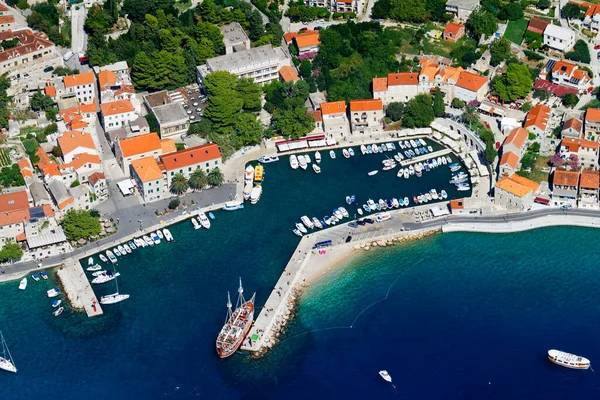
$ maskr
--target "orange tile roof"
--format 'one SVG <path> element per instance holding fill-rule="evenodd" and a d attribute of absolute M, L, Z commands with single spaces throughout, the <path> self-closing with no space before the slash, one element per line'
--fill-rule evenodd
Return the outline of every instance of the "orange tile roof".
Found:
<path fill-rule="evenodd" d="M 36 154 L 40 160 L 36 164 L 45 176 L 61 176 L 60 172 L 56 164 L 51 161 L 45 151 L 41 147 L 36 150 Z"/>
<path fill-rule="evenodd" d="M 529 31 L 540 34 L 543 34 L 545 28 L 551 23 L 534 17 L 532 17 L 529 22 L 527 29 Z"/>
<path fill-rule="evenodd" d="M 13 15 L 3 15 L 1 16 L 0 17 L 0 24 L 13 23 L 15 22 L 15 19 Z"/>
<path fill-rule="evenodd" d="M 317 110 L 313 111 L 307 111 L 306 114 L 312 116 L 315 122 L 322 122 L 322 115 L 320 110 Z"/>
<path fill-rule="evenodd" d="M 124 100 L 119 100 L 111 102 L 104 103 L 100 105 L 101 110 L 103 115 L 107 116 L 125 113 L 129 112 L 133 112 L 135 109 L 132 103 L 128 98 Z"/>
<path fill-rule="evenodd" d="M 589 75 L 587 71 L 582 69 L 576 69 L 573 74 L 573 78 L 582 81 L 580 80 L 589 79 Z"/>
<path fill-rule="evenodd" d="M 373 78 L 373 84 L 372 82 L 374 92 L 385 91 L 389 88 L 387 84 L 388 78 Z"/>
<path fill-rule="evenodd" d="M 94 101 L 92 103 L 88 104 L 80 104 L 78 105 L 80 113 L 95 113 L 97 108 L 96 105 L 96 101 L 94 98 Z"/>
<path fill-rule="evenodd" d="M 343 101 L 335 101 L 337 102 L 332 102 L 322 103 L 320 106 L 321 111 L 322 115 L 328 115 L 332 114 L 345 113 L 346 111 L 346 103 Z"/>
<path fill-rule="evenodd" d="M 96 150 L 94 142 L 90 134 L 86 132 L 82 131 L 78 131 L 68 131 L 64 132 L 62 136 L 58 138 L 58 143 L 64 155 L 66 155 L 77 149 L 79 147 Z"/>
<path fill-rule="evenodd" d="M 453 37 L 456 37 L 461 30 L 462 28 L 464 31 L 464 25 L 460 23 L 457 23 L 449 22 L 446 26 L 443 33 L 444 35 L 448 34 L 452 34 Z"/>
<path fill-rule="evenodd" d="M 295 36 L 294 40 L 298 48 L 299 49 L 306 48 L 304 47 L 316 46 L 320 45 L 320 38 L 318 32 L 317 34 L 313 34 L 307 35 L 306 34 Z"/>
<path fill-rule="evenodd" d="M 404 85 L 418 85 L 419 77 L 419 73 L 413 73 L 406 72 L 402 73 L 392 73 L 388 74 L 387 82 L 387 86 Z"/>
<path fill-rule="evenodd" d="M 29 220 L 30 216 L 29 209 L 24 209 L 26 210 L 21 210 L 5 212 L 0 212 L 0 226 L 12 225 L 25 222 Z"/>
<path fill-rule="evenodd" d="M 163 178 L 163 175 L 158 166 L 157 163 L 153 157 L 147 157 L 132 161 L 131 164 L 140 180 L 143 182 L 148 182 L 158 180 Z"/>
<path fill-rule="evenodd" d="M 319 35 L 319 31 L 315 30 L 308 30 L 306 31 L 294 32 L 290 32 L 283 35 L 287 45 L 288 44 L 291 43 L 294 39 L 295 38 L 301 36 Z"/>
<path fill-rule="evenodd" d="M 600 143 L 597 142 L 584 139 L 580 139 L 580 146 L 583 148 L 587 149 L 591 149 L 598 150 L 600 146 Z"/>
<path fill-rule="evenodd" d="M 118 142 L 118 144 L 124 157 L 129 157 L 134 155 L 157 151 L 161 150 L 161 145 L 160 140 L 157 134 L 153 132 L 146 134 L 123 139 Z"/>
<path fill-rule="evenodd" d="M 562 130 L 571 129 L 575 130 L 577 132 L 581 133 L 583 125 L 582 124 L 579 120 L 575 118 L 572 118 L 568 120 L 563 124 Z"/>
<path fill-rule="evenodd" d="M 25 190 L 16 192 L 4 194 L 0 194 L 0 213 L 22 210 L 28 210 L 29 204 L 27 193 Z"/>
<path fill-rule="evenodd" d="M 26 241 L 26 236 L 25 232 L 21 232 L 15 236 L 15 240 L 18 242 Z"/>
<path fill-rule="evenodd" d="M 51 205 L 47 204 L 43 204 L 45 205 L 42 205 L 43 210 L 46 217 L 54 217 L 55 213 Z"/>
<path fill-rule="evenodd" d="M 92 71 L 75 75 L 65 76 L 63 80 L 65 87 L 72 87 L 89 84 L 94 84 L 94 75 Z"/>
<path fill-rule="evenodd" d="M 551 109 L 547 106 L 543 104 L 539 104 L 531 109 L 527 115 L 524 125 L 525 128 L 535 126 L 544 131 L 546 130 L 547 124 L 551 113 Z"/>
<path fill-rule="evenodd" d="M 383 105 L 382 100 L 378 99 L 369 99 L 365 100 L 350 100 L 350 111 L 383 111 Z"/>
<path fill-rule="evenodd" d="M 133 94 L 135 93 L 135 89 L 133 85 L 130 85 L 124 84 L 119 86 L 121 87 L 113 93 L 115 94 L 113 95 L 118 96 L 124 93 L 128 93 Z"/>
<path fill-rule="evenodd" d="M 444 82 L 448 82 L 449 79 L 451 79 L 455 82 L 457 82 L 460 76 L 460 73 L 464 71 L 463 67 L 458 66 L 460 67 L 446 67 L 444 68 L 439 71 L 438 75 L 442 76 L 442 78 Z"/>
<path fill-rule="evenodd" d="M 0 4 L 0 12 L 8 12 L 9 10 L 9 8 L 2 4 Z"/>
<path fill-rule="evenodd" d="M 539 188 L 539 184 L 526 178 L 520 176 L 514 173 L 513 175 L 501 178 L 494 186 L 521 198 L 531 192 L 535 192 Z"/>
<path fill-rule="evenodd" d="M 100 165 L 101 163 L 99 156 L 91 154 L 86 153 L 82 153 L 74 156 L 72 162 L 59 166 L 59 169 L 62 170 L 70 168 L 74 168 L 76 170 L 87 164 L 93 164 Z"/>
<path fill-rule="evenodd" d="M 590 189 L 600 189 L 600 171 L 594 170 L 584 170 L 581 172 L 580 183 L 580 187 Z"/>
<path fill-rule="evenodd" d="M 571 152 L 575 153 L 579 151 L 579 140 L 578 140 L 571 138 L 563 138 L 561 142 L 561 146 L 563 146 L 567 148 L 569 152 Z"/>
<path fill-rule="evenodd" d="M 471 73 L 467 71 L 462 71 L 459 76 L 456 86 L 475 92 L 481 89 L 488 82 L 488 78 L 475 74 Z"/>
<path fill-rule="evenodd" d="M 585 115 L 585 121 L 598 122 L 600 122 L 600 109 L 592 108 L 588 108 Z"/>
<path fill-rule="evenodd" d="M 65 208 L 68 205 L 73 203 L 75 201 L 70 197 L 66 199 L 65 200 L 58 204 L 58 208 L 61 210 Z"/>
<path fill-rule="evenodd" d="M 116 74 L 112 71 L 108 69 L 105 69 L 98 74 L 98 80 L 99 86 L 101 90 L 104 90 L 111 86 L 115 86 L 117 81 L 116 80 Z"/>
<path fill-rule="evenodd" d="M 214 143 L 198 146 L 161 156 L 160 158 L 166 170 L 169 171 L 217 159 L 221 159 L 221 154 L 218 146 Z"/>
<path fill-rule="evenodd" d="M 434 81 L 436 75 L 439 69 L 439 64 L 431 62 L 431 61 L 424 57 L 421 61 L 421 68 L 419 76 L 420 75 L 426 75 L 429 81 Z"/>
<path fill-rule="evenodd" d="M 32 167 L 28 158 L 21 158 L 18 162 L 18 163 L 20 170 L 21 175 L 25 178 L 26 177 L 33 177 L 32 171 Z"/>
<path fill-rule="evenodd" d="M 553 185 L 557 185 L 570 186 L 577 187 L 579 180 L 579 171 L 574 171 L 558 170 L 558 169 L 554 171 L 553 178 Z"/>
<path fill-rule="evenodd" d="M 50 97 L 55 97 L 56 95 L 56 90 L 55 86 L 51 85 L 50 86 L 46 86 L 44 90 L 46 95 Z"/>
<path fill-rule="evenodd" d="M 284 82 L 289 82 L 296 81 L 300 80 L 300 79 L 294 70 L 291 66 L 284 66 L 280 68 L 279 73 L 280 76 Z"/>
<path fill-rule="evenodd" d="M 99 172 L 95 172 L 88 177 L 88 181 L 93 185 L 97 185 L 96 184 L 99 180 L 103 180 L 105 179 L 105 175 L 103 173 Z"/>
<path fill-rule="evenodd" d="M 519 157 L 514 153 L 509 151 L 510 152 L 503 153 L 502 157 L 500 161 L 500 165 L 509 165 L 513 170 L 516 169 L 517 165 L 519 161 Z"/>
<path fill-rule="evenodd" d="M 592 18 L 593 16 L 600 13 L 600 5 L 595 5 L 591 4 L 587 9 L 584 16 Z"/>
<path fill-rule="evenodd" d="M 453 209 L 464 209 L 464 199 L 455 199 L 450 201 L 450 208 Z"/>
<path fill-rule="evenodd" d="M 525 142 L 528 136 L 528 132 L 524 129 L 522 127 L 518 127 L 518 128 L 513 129 L 509 134 L 504 143 L 504 146 L 511 144 L 518 148 L 521 148 Z"/>
<path fill-rule="evenodd" d="M 163 139 L 160 141 L 163 155 L 177 151 L 177 148 L 175 143 L 173 139 L 165 138 L 167 139 Z"/>
<path fill-rule="evenodd" d="M 562 74 L 565 74 L 569 76 L 572 74 L 574 69 L 577 68 L 577 65 L 563 60 L 558 60 L 555 64 L 552 69 L 552 72 L 558 72 Z"/>

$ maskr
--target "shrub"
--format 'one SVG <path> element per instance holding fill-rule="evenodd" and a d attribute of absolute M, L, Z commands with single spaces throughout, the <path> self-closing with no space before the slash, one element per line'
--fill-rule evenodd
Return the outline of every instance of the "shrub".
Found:
<path fill-rule="evenodd" d="M 176 209 L 180 204 L 180 200 L 177 198 L 173 198 L 175 199 L 171 199 L 168 205 L 168 208 L 172 210 Z"/>

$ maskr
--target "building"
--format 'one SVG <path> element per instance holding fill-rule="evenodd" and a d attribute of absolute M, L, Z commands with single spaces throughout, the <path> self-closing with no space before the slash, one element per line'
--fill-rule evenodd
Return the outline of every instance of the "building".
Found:
<path fill-rule="evenodd" d="M 329 135 L 336 135 L 347 136 L 349 128 L 346 113 L 346 105 L 344 101 L 339 101 L 320 104 L 320 108 L 323 120 L 324 132 Z"/>
<path fill-rule="evenodd" d="M 137 185 L 138 190 L 145 203 L 161 200 L 169 195 L 167 182 L 156 161 L 152 156 L 136 159 L 131 162 L 131 175 Z"/>
<path fill-rule="evenodd" d="M 541 35 L 543 35 L 546 28 L 550 23 L 550 22 L 545 21 L 535 17 L 531 17 L 529 21 L 527 29 L 527 31 Z"/>
<path fill-rule="evenodd" d="M 88 176 L 88 184 L 92 193 L 96 197 L 98 201 L 102 201 L 108 198 L 108 188 L 105 176 L 102 172 L 95 172 Z"/>
<path fill-rule="evenodd" d="M 588 108 L 585 113 L 585 118 L 584 129 L 585 139 L 596 141 L 600 141 L 600 109 Z"/>
<path fill-rule="evenodd" d="M 46 204 L 51 206 L 52 202 L 50 196 L 45 187 L 41 182 L 37 181 L 33 181 L 28 187 L 28 189 L 33 201 L 33 205 L 38 207 Z"/>
<path fill-rule="evenodd" d="M 300 59 L 301 57 L 307 54 L 314 54 L 318 53 L 320 43 L 320 39 L 319 32 L 315 31 L 318 33 L 309 35 L 303 34 L 305 35 L 298 35 L 294 37 L 294 42 L 298 50 Z"/>
<path fill-rule="evenodd" d="M 596 32 L 600 31 L 600 5 L 596 5 L 588 3 L 586 3 L 588 6 L 583 19 L 583 25 L 589 29 Z"/>
<path fill-rule="evenodd" d="M 128 68 L 127 63 L 125 61 L 102 67 L 94 67 L 98 82 L 98 87 L 100 95 L 100 103 L 110 102 L 127 99 L 131 100 L 135 98 L 135 90 L 128 72 Z"/>
<path fill-rule="evenodd" d="M 30 216 L 29 211 L 29 203 L 27 193 L 25 190 L 6 194 L 0 194 L 0 246 L 2 246 L 8 242 L 15 241 L 21 238 L 19 236 L 24 234 L 24 223 L 29 220 Z"/>
<path fill-rule="evenodd" d="M 518 164 L 526 149 L 526 141 L 529 133 L 523 128 L 519 127 L 512 130 L 504 142 L 502 150 L 502 156 L 499 165 L 499 169 L 500 175 L 510 175 L 515 173 L 518 169 Z"/>
<path fill-rule="evenodd" d="M 96 86 L 94 73 L 92 71 L 75 75 L 65 76 L 63 79 L 65 90 L 67 95 L 71 95 L 76 97 L 78 103 L 83 104 L 89 104 L 94 102 L 96 98 L 96 91 L 95 86 Z"/>
<path fill-rule="evenodd" d="M 111 102 L 107 102 L 100 105 L 101 111 L 102 123 L 106 131 L 117 129 L 128 126 L 130 122 L 135 120 L 139 117 L 135 112 L 135 108 L 131 100 L 120 100 Z"/>
<path fill-rule="evenodd" d="M 350 120 L 352 133 L 361 133 L 361 134 L 377 132 L 383 130 L 383 123 L 384 119 L 383 108 L 383 103 L 381 99 L 372 99 L 368 100 L 354 100 L 350 101 Z"/>
<path fill-rule="evenodd" d="M 489 90 L 489 82 L 488 78 L 466 71 L 461 71 L 455 86 L 453 99 L 455 97 L 467 103 L 471 101 L 476 100 L 480 102 L 484 100 L 485 96 Z"/>
<path fill-rule="evenodd" d="M 543 44 L 551 48 L 562 52 L 566 52 L 570 51 L 573 47 L 576 40 L 575 33 L 570 29 L 555 25 L 549 24 L 545 29 L 543 35 Z"/>
<path fill-rule="evenodd" d="M 464 24 L 460 23 L 449 22 L 446 26 L 443 32 L 443 39 L 447 41 L 453 42 L 457 42 L 459 40 L 465 35 L 465 31 Z"/>
<path fill-rule="evenodd" d="M 293 67 L 288 66 L 284 66 L 279 70 L 280 80 L 282 82 L 294 82 L 300 80 L 300 79 L 297 74 Z"/>
<path fill-rule="evenodd" d="M 52 60 L 58 57 L 56 51 L 54 43 L 50 41 L 45 33 L 39 32 L 34 32 L 29 29 L 22 29 L 20 30 L 0 32 L 0 41 L 6 41 L 17 40 L 17 46 L 5 49 L 0 52 L 0 74 L 10 73 L 19 71 L 22 72 L 31 71 L 41 67 Z"/>
<path fill-rule="evenodd" d="M 456 19 L 462 21 L 466 21 L 474 10 L 479 6 L 479 0 L 448 0 L 446 3 L 446 11 L 454 15 Z"/>
<path fill-rule="evenodd" d="M 376 99 L 381 99 L 386 106 L 392 102 L 406 102 L 419 94 L 419 73 L 414 73 L 405 72 L 403 73 L 389 73 L 387 78 L 373 78 L 373 97 Z"/>
<path fill-rule="evenodd" d="M 553 181 L 552 202 L 554 206 L 570 205 L 572 208 L 577 206 L 578 191 L 579 183 L 579 171 L 569 171 L 556 169 L 553 174 Z"/>
<path fill-rule="evenodd" d="M 73 182 L 77 181 L 83 184 L 88 182 L 89 176 L 93 174 L 93 173 L 102 172 L 102 168 L 101 161 L 98 155 L 85 153 L 81 153 L 74 156 L 71 162 L 59 166 L 59 170 L 61 173 L 64 185 L 70 186 Z"/>
<path fill-rule="evenodd" d="M 600 175 L 600 171 L 596 170 L 583 170 L 580 175 L 579 196 L 579 208 L 586 208 L 599 209 L 599 201 Z"/>
<path fill-rule="evenodd" d="M 279 78 L 279 71 L 284 65 L 291 66 L 291 61 L 285 54 L 281 47 L 274 48 L 270 45 L 262 45 L 264 46 L 255 47 L 245 51 L 228 54 L 208 59 L 206 65 L 198 66 L 197 71 L 198 83 L 203 85 L 204 77 L 213 72 L 218 71 L 226 71 L 236 75 L 240 78 L 251 78 L 256 82 L 262 84 L 271 82 Z"/>
<path fill-rule="evenodd" d="M 156 159 L 161 155 L 162 149 L 160 139 L 156 133 L 150 133 L 150 134 L 135 136 L 116 142 L 115 147 L 115 156 L 119 165 L 126 174 L 130 170 L 129 166 L 132 161 L 138 159 L 149 157 Z"/>
<path fill-rule="evenodd" d="M 592 81 L 587 71 L 582 69 L 578 65 L 562 60 L 556 62 L 552 61 L 549 63 L 554 63 L 551 69 L 552 78 L 552 82 L 556 84 L 562 85 L 576 89 L 581 92 L 587 92 L 587 89 L 592 85 Z"/>
<path fill-rule="evenodd" d="M 160 168 L 166 173 L 166 178 L 167 186 L 170 187 L 173 176 L 179 173 L 184 175 L 187 179 L 196 169 L 200 169 L 207 173 L 216 168 L 221 168 L 222 162 L 220 150 L 215 143 L 205 144 L 206 145 L 197 146 L 165 155 L 160 156 L 160 162 L 164 168 Z"/>
<path fill-rule="evenodd" d="M 303 31 L 293 32 L 289 32 L 284 34 L 283 37 L 287 46 L 293 43 L 295 38 L 299 36 L 312 35 L 319 35 L 319 31 L 317 30 L 305 30 Z"/>
<path fill-rule="evenodd" d="M 227 55 L 232 53 L 237 52 L 248 50 L 251 48 L 251 42 L 244 30 L 238 22 L 234 22 L 221 26 L 220 28 L 223 38 L 225 49 Z"/>
<path fill-rule="evenodd" d="M 187 133 L 190 123 L 188 115 L 183 107 L 180 103 L 172 103 L 153 108 L 152 111 L 158 122 L 160 129 L 161 135 L 163 138 L 168 137 L 172 137 Z"/>
<path fill-rule="evenodd" d="M 61 149 L 63 155 L 62 158 L 65 163 L 69 163 L 73 160 L 75 155 L 85 153 L 94 155 L 98 155 L 93 139 L 89 133 L 82 131 L 66 131 L 58 139 L 58 144 Z"/>
<path fill-rule="evenodd" d="M 529 111 L 527 115 L 523 126 L 527 131 L 535 134 L 539 138 L 545 137 L 549 119 L 551 114 L 551 109 L 547 106 L 543 104 L 538 104 Z"/>
<path fill-rule="evenodd" d="M 26 182 L 31 181 L 33 177 L 33 168 L 29 159 L 25 157 L 24 157 L 19 160 L 17 164 L 18 164 L 20 172 L 25 181 Z"/>
<path fill-rule="evenodd" d="M 39 160 L 36 165 L 41 172 L 45 182 L 48 182 L 55 178 L 60 178 L 61 174 L 59 170 L 57 165 L 52 161 L 49 158 L 45 151 L 41 147 L 36 150 L 36 153 L 35 153 Z"/>
<path fill-rule="evenodd" d="M 59 210 L 66 211 L 71 208 L 74 201 L 69 192 L 66 186 L 62 181 L 58 180 L 52 180 L 48 185 L 49 190 L 55 203 Z"/>
<path fill-rule="evenodd" d="M 90 195 L 90 190 L 88 185 L 81 185 L 69 188 L 69 193 L 74 202 L 66 209 L 89 210 L 91 202 Z"/>
<path fill-rule="evenodd" d="M 515 173 L 519 170 L 518 166 L 520 159 L 518 155 L 512 152 L 503 153 L 499 163 L 500 176 L 507 176 Z"/>
<path fill-rule="evenodd" d="M 350 13 L 361 14 L 363 10 L 364 5 L 362 0 L 333 0 L 330 2 L 332 10 L 330 10 L 334 12 L 345 13 Z"/>
<path fill-rule="evenodd" d="M 309 111 L 307 111 L 307 115 L 311 116 L 315 124 L 315 129 L 310 133 L 313 134 L 320 134 L 324 133 L 323 124 L 323 120 L 322 115 L 320 109 L 319 110 Z"/>
<path fill-rule="evenodd" d="M 563 138 L 560 146 L 559 153 L 563 159 L 568 160 L 573 156 L 576 156 L 581 166 L 588 169 L 597 169 L 598 167 L 599 150 L 600 144 L 597 142 L 584 139 L 574 138 Z"/>
<path fill-rule="evenodd" d="M 13 15 L 1 15 L 0 18 L 0 32 L 12 31 L 16 29 L 15 19 Z"/>
<path fill-rule="evenodd" d="M 574 118 L 570 118 L 563 123 L 561 134 L 562 137 L 579 138 L 582 136 L 583 130 L 583 124 L 578 119 Z"/>
<path fill-rule="evenodd" d="M 521 212 L 529 210 L 533 204 L 536 192 L 538 191 L 540 185 L 533 181 L 513 173 L 512 175 L 501 178 L 495 185 L 494 194 L 495 204 L 505 209 L 512 210 L 517 210 Z"/>

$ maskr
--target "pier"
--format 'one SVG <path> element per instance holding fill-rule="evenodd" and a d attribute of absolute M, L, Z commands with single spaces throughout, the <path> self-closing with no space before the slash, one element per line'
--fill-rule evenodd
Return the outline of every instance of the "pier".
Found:
<path fill-rule="evenodd" d="M 400 161 L 400 166 L 403 167 L 430 159 L 436 158 L 440 156 L 445 156 L 452 153 L 451 149 L 446 148 L 441 150 L 440 150 L 430 153 L 411 158 L 412 159 L 407 159 Z"/>
<path fill-rule="evenodd" d="M 66 295 L 71 306 L 76 309 L 84 309 L 88 317 L 98 316 L 103 314 L 102 308 L 80 263 L 74 259 L 67 259 L 63 268 L 58 271 L 58 277 L 63 286 Z"/>

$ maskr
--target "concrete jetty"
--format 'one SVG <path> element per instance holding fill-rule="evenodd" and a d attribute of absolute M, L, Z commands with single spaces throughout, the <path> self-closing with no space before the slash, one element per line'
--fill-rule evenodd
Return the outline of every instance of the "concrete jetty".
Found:
<path fill-rule="evenodd" d="M 88 317 L 98 316 L 103 314 L 102 308 L 81 265 L 77 260 L 67 259 L 63 268 L 58 271 L 58 276 L 71 307 L 78 309 L 84 309 Z"/>
<path fill-rule="evenodd" d="M 430 153 L 411 158 L 412 159 L 407 159 L 400 161 L 401 168 L 402 167 L 403 167 L 430 159 L 436 158 L 441 156 L 445 156 L 452 153 L 451 149 L 446 148 L 441 150 L 440 150 Z"/>

